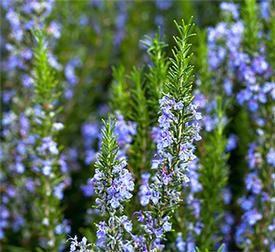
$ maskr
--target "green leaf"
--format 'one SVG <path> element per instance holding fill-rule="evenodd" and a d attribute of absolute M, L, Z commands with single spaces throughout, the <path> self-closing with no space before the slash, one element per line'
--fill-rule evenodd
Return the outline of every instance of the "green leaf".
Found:
<path fill-rule="evenodd" d="M 35 81 L 34 83 L 36 98 L 36 102 L 42 105 L 46 110 L 52 106 L 52 102 L 57 99 L 60 94 L 55 92 L 57 88 L 57 82 L 55 78 L 55 74 L 48 61 L 48 50 L 45 32 L 38 30 L 32 32 L 37 44 L 36 48 L 34 50 L 34 60 L 35 58 L 34 66 L 35 64 L 34 71 L 34 75 L 33 77 Z"/>
<path fill-rule="evenodd" d="M 193 66 L 190 63 L 190 61 L 192 54 L 190 54 L 191 44 L 187 41 L 189 41 L 190 37 L 194 36 L 194 33 L 191 33 L 193 27 L 192 18 L 189 23 L 190 24 L 185 24 L 184 20 L 182 20 L 182 24 L 180 25 L 175 21 L 176 26 L 179 34 L 178 36 L 174 36 L 175 45 L 172 51 L 173 58 L 170 58 L 170 67 L 169 67 L 167 80 L 164 86 L 164 94 L 168 94 L 175 98 L 176 101 L 184 100 L 186 105 L 190 104 L 193 98 L 192 95 L 193 78 L 192 74 L 193 70 Z"/>
<path fill-rule="evenodd" d="M 225 248 L 225 244 L 222 244 L 217 251 L 218 252 L 223 252 L 224 248 Z"/>

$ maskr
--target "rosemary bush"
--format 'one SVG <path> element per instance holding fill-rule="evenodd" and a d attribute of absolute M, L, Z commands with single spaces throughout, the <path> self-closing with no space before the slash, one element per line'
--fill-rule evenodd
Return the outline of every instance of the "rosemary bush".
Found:
<path fill-rule="evenodd" d="M 81 252 L 104 251 L 156 251 L 202 252 L 275 251 L 275 171 L 275 73 L 275 0 L 215 1 L 176 1 L 172 0 L 130 1 L 85 0 L 81 1 L 35 0 L 2 0 L 1 5 L 1 32 L 0 36 L 1 66 L 1 104 L 0 189 L 1 195 L 0 218 L 0 251 L 22 252 L 37 251 L 77 251 Z"/>

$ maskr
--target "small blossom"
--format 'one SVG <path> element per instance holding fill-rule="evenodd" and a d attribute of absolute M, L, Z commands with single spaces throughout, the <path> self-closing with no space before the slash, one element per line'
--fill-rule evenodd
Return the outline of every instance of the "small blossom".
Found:
<path fill-rule="evenodd" d="M 274 148 L 270 148 L 270 149 L 266 157 L 267 163 L 274 167 L 275 167 L 275 152 Z"/>

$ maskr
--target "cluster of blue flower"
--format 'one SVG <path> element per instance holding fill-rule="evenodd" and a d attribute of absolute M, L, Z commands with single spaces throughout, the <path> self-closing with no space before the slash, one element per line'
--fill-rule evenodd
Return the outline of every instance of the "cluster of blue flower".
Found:
<path fill-rule="evenodd" d="M 32 63 L 35 56 L 29 42 L 29 35 L 32 30 L 41 27 L 44 23 L 45 19 L 50 15 L 53 7 L 53 1 L 43 2 L 24 2 L 2 1 L 1 5 L 6 12 L 6 19 L 10 26 L 11 30 L 8 38 L 1 37 L 5 43 L 5 48 L 8 54 L 6 62 L 3 66 L 4 67 L 10 81 L 15 82 L 19 79 L 25 89 L 9 88 L 3 91 L 3 100 L 4 112 L 2 117 L 3 127 L 1 134 L 3 138 L 3 146 L 1 143 L 1 166 L 8 168 L 1 171 L 1 185 L 3 188 L 3 195 L 1 192 L 1 218 L 0 237 L 5 238 L 4 229 L 12 227 L 15 232 L 28 223 L 25 217 L 29 208 L 34 207 L 34 203 L 28 195 L 35 197 L 39 187 L 41 187 L 41 179 L 38 177 L 42 175 L 48 177 L 53 175 L 53 166 L 59 164 L 62 171 L 66 175 L 67 167 L 63 155 L 59 153 L 57 144 L 52 138 L 55 133 L 63 128 L 63 124 L 58 122 L 52 122 L 50 134 L 41 138 L 33 129 L 35 123 L 39 128 L 44 122 L 46 117 L 45 112 L 38 103 L 33 107 L 25 105 L 29 103 L 29 100 L 19 98 L 22 96 L 30 95 L 29 99 L 33 97 L 34 78 L 31 74 Z M 63 190 L 70 182 L 69 176 L 51 188 L 54 196 L 60 200 L 63 198 Z M 66 220 L 62 223 L 56 223 L 56 232 L 53 236 L 64 233 L 64 231 L 71 231 L 66 226 Z M 48 33 L 53 35 L 54 40 L 58 38 L 58 25 L 53 22 L 48 27 Z M 57 65 L 55 57 L 49 51 L 48 56 L 49 63 L 53 68 Z M 44 219 L 45 227 L 50 220 Z M 21 10 L 25 18 L 22 17 Z M 17 97 L 16 101 L 13 97 Z M 14 110 L 14 106 L 18 108 Z"/>
<path fill-rule="evenodd" d="M 222 81 L 224 86 L 223 93 L 230 99 L 235 98 L 237 103 L 247 109 L 250 113 L 249 117 L 252 125 L 253 143 L 249 145 L 247 155 L 249 171 L 245 179 L 245 185 L 247 193 L 238 200 L 243 212 L 236 234 L 236 242 L 244 247 L 259 250 L 274 249 L 274 236 L 272 232 L 274 229 L 273 199 L 274 191 L 274 184 L 273 179 L 268 179 L 267 176 L 274 177 L 274 146 L 274 140 L 272 140 L 272 131 L 274 131 L 274 116 L 268 114 L 274 112 L 274 91 L 275 87 L 274 74 L 272 67 L 272 62 L 268 62 L 269 56 L 268 44 L 271 36 L 270 31 L 264 29 L 264 25 L 272 20 L 269 3 L 263 1 L 259 6 L 253 5 L 246 8 L 254 9 L 256 16 L 257 10 L 261 11 L 262 24 L 258 23 L 253 28 L 256 32 L 256 37 L 254 38 L 249 29 L 249 24 L 254 22 L 247 17 L 242 21 L 239 17 L 239 11 L 237 5 L 230 3 L 222 3 L 221 8 L 226 14 L 232 17 L 226 22 L 221 22 L 214 28 L 210 28 L 208 32 L 208 59 L 210 71 L 216 71 L 216 82 Z M 258 41 L 248 42 L 247 35 Z M 234 138 L 237 137 L 233 135 L 233 145 L 235 148 Z M 221 72 L 222 77 L 217 74 L 217 72 Z M 249 16 L 249 10 L 247 10 L 247 16 Z M 267 216 L 263 216 L 265 212 Z"/>

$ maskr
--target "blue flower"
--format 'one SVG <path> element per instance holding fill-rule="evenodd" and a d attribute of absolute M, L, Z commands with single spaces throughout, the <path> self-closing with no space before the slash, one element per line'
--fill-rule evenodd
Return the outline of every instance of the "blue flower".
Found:
<path fill-rule="evenodd" d="M 42 168 L 42 172 L 45 176 L 49 176 L 51 174 L 52 168 L 52 161 L 48 160 L 43 160 L 42 162 L 43 166 Z"/>
<path fill-rule="evenodd" d="M 57 147 L 57 143 L 54 141 L 53 141 L 51 136 L 47 137 L 46 137 L 42 139 L 42 144 L 39 148 L 38 146 L 38 151 L 41 152 L 49 151 L 49 153 L 56 155 L 60 152 L 58 151 Z"/>
<path fill-rule="evenodd" d="M 54 21 L 52 21 L 48 27 L 47 30 L 50 34 L 52 34 L 54 38 L 59 38 L 61 35 L 61 25 L 58 23 Z"/>
<path fill-rule="evenodd" d="M 252 62 L 252 67 L 255 72 L 259 74 L 263 74 L 268 68 L 269 67 L 267 62 L 264 58 L 263 56 L 259 56 L 255 58 L 254 58 Z"/>
<path fill-rule="evenodd" d="M 81 189 L 84 195 L 84 196 L 89 197 L 91 197 L 94 193 L 93 183 L 91 179 L 88 179 L 87 184 L 85 185 L 81 185 Z"/>
<path fill-rule="evenodd" d="M 226 95 L 231 96 L 233 91 L 233 87 L 232 82 L 230 79 L 225 79 L 224 82 L 224 88 Z"/>
<path fill-rule="evenodd" d="M 256 78 L 255 74 L 250 67 L 246 67 L 242 69 L 242 74 L 244 78 L 245 81 L 249 84 L 255 84 L 256 82 Z"/>
<path fill-rule="evenodd" d="M 133 136 L 137 134 L 136 127 L 137 127 L 136 123 L 130 121 L 126 122 L 124 119 L 123 115 L 118 112 L 116 112 L 117 122 L 116 121 L 116 126 L 113 134 L 117 136 L 117 141 L 120 148 L 119 151 L 119 156 L 121 157 L 125 157 L 126 155 L 127 150 L 129 146 L 129 145 L 132 141 Z"/>
<path fill-rule="evenodd" d="M 176 245 L 177 249 L 181 252 L 184 252 L 185 251 L 186 243 L 183 241 L 181 233 L 178 233 L 176 240 Z"/>
<path fill-rule="evenodd" d="M 270 2 L 268 1 L 262 1 L 258 4 L 260 4 L 260 9 L 261 17 L 265 20 L 267 20 L 270 16 Z"/>
<path fill-rule="evenodd" d="M 266 82 L 263 87 L 262 90 L 263 92 L 270 95 L 273 100 L 275 100 L 275 82 Z"/>
<path fill-rule="evenodd" d="M 226 151 L 230 151 L 234 150 L 237 146 L 237 143 L 238 139 L 236 135 L 234 134 L 230 134 L 228 138 L 228 141 L 226 147 Z"/>
<path fill-rule="evenodd" d="M 87 241 L 86 237 L 83 237 L 81 241 L 79 242 L 77 238 L 77 236 L 73 237 L 75 238 L 70 238 L 67 240 L 71 242 L 70 247 L 70 252 L 90 252 L 94 251 L 89 248 L 93 245 L 89 243 L 87 243 Z"/>
<path fill-rule="evenodd" d="M 223 2 L 222 4 L 221 2 L 220 9 L 223 11 L 230 12 L 232 15 L 234 19 L 238 19 L 239 17 L 238 5 L 237 5 L 233 3 L 227 2 Z"/>
<path fill-rule="evenodd" d="M 171 7 L 172 3 L 172 1 L 170 0 L 156 0 L 155 3 L 158 9 L 163 10 L 169 9 Z"/>
<path fill-rule="evenodd" d="M 257 173 L 254 172 L 249 174 L 248 175 L 246 178 L 246 186 L 247 190 L 251 190 L 253 193 L 258 194 L 261 192 L 262 188 L 262 183 L 260 179 L 259 178 Z"/>
<path fill-rule="evenodd" d="M 246 222 L 250 225 L 253 226 L 251 225 L 255 225 L 256 222 L 262 219 L 262 214 L 257 211 L 256 209 L 252 209 L 252 210 L 246 212 L 243 217 Z"/>
<path fill-rule="evenodd" d="M 99 224 L 96 224 L 97 228 L 96 237 L 97 235 L 97 245 L 100 247 L 105 247 L 105 243 L 107 231 L 107 227 L 105 222 L 104 221 L 100 221 L 102 222 L 99 222 Z"/>
<path fill-rule="evenodd" d="M 275 167 L 275 152 L 274 148 L 270 148 L 268 153 L 266 157 L 267 163 L 274 167 Z"/>
<path fill-rule="evenodd" d="M 25 171 L 25 167 L 21 162 L 17 162 L 15 166 L 16 166 L 16 171 L 20 174 L 21 174 Z"/>
<path fill-rule="evenodd" d="M 172 227 L 172 225 L 173 224 L 169 223 L 169 218 L 170 217 L 166 216 L 162 219 L 163 221 L 162 227 L 165 232 L 167 232 L 171 231 Z"/>
<path fill-rule="evenodd" d="M 120 217 L 121 223 L 122 221 L 123 227 L 124 227 L 126 231 L 130 233 L 132 230 L 132 224 L 131 222 L 126 215 L 122 215 L 124 216 Z"/>

